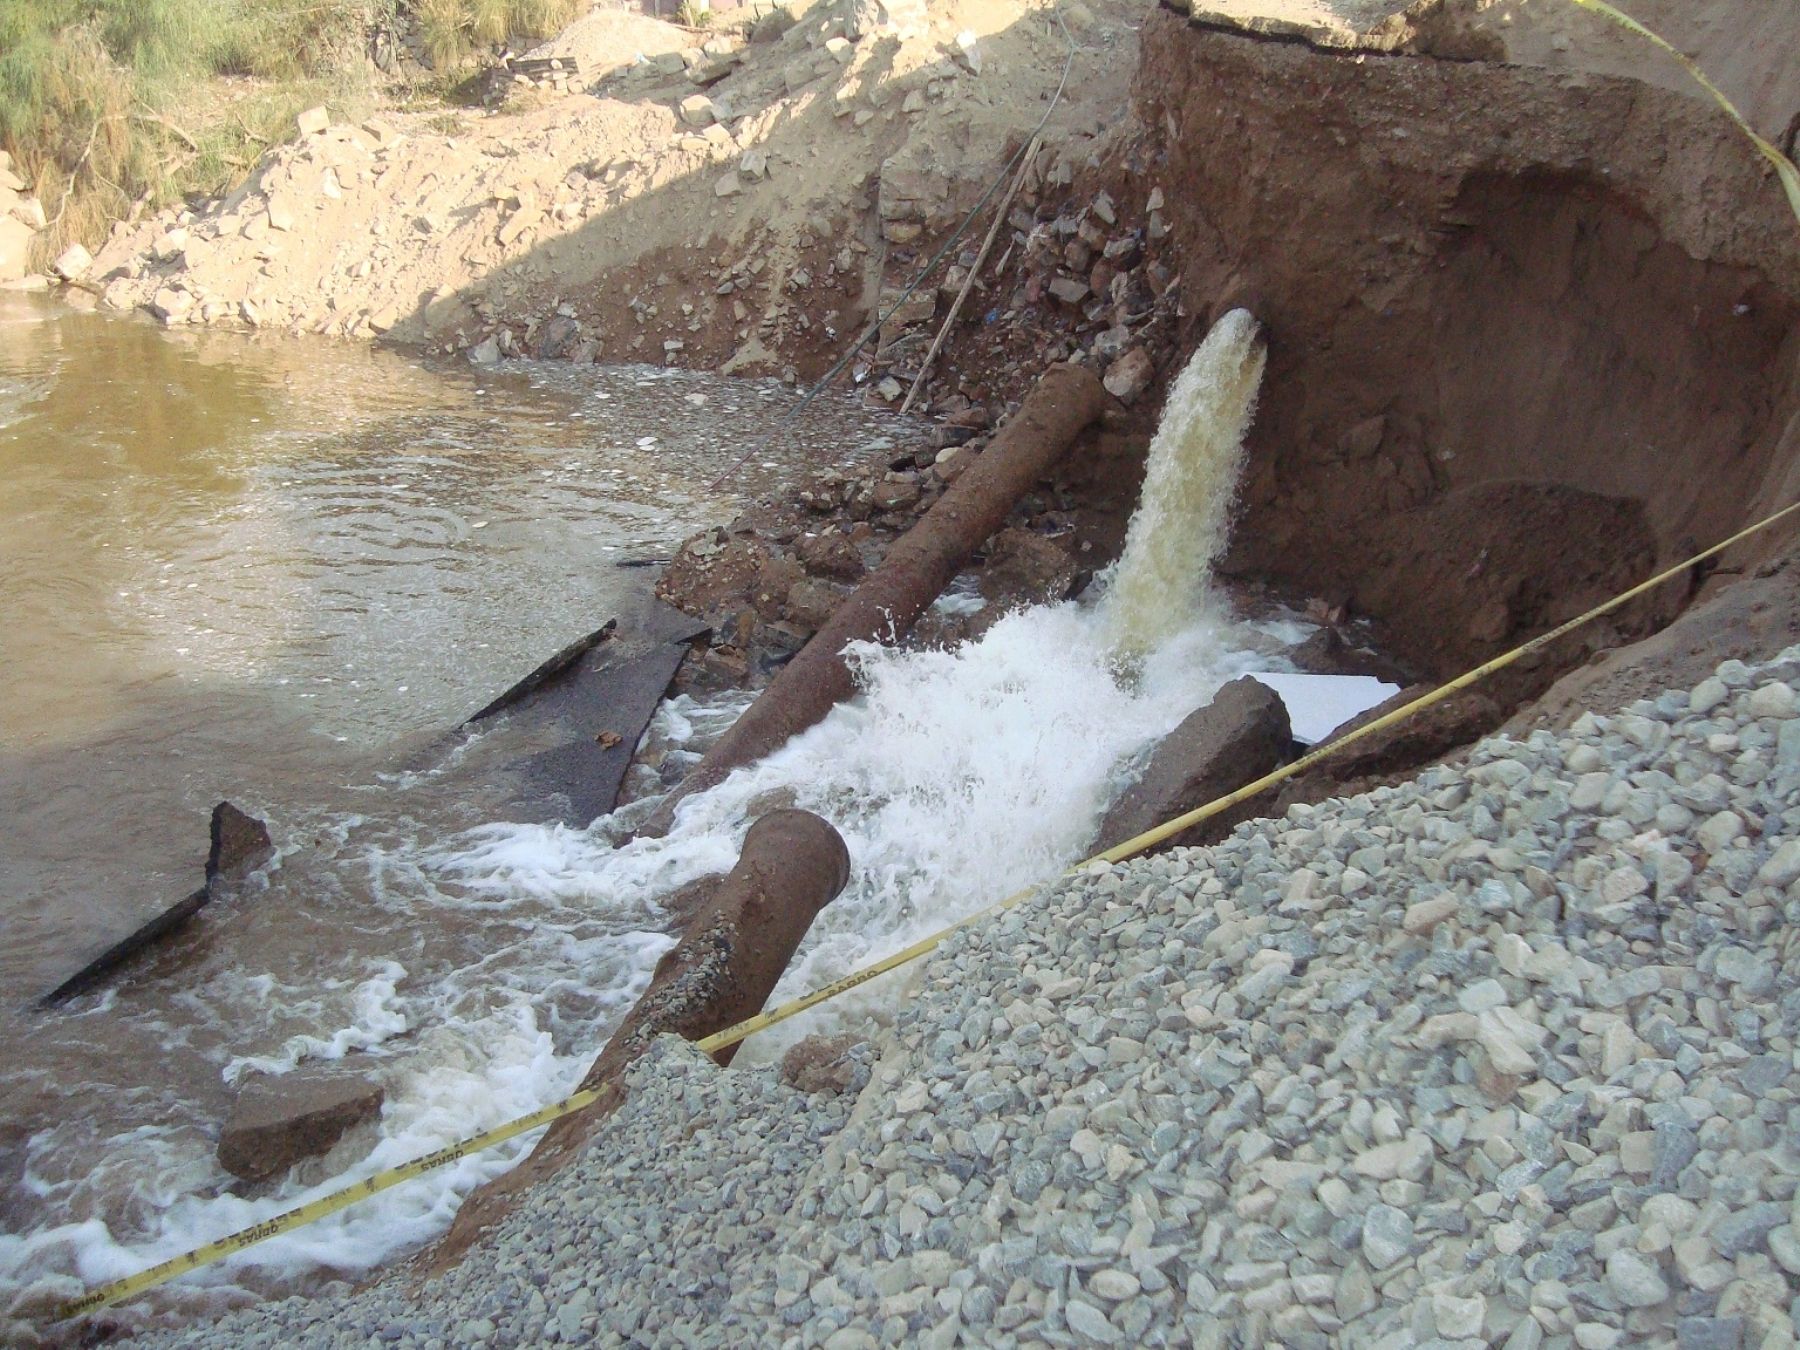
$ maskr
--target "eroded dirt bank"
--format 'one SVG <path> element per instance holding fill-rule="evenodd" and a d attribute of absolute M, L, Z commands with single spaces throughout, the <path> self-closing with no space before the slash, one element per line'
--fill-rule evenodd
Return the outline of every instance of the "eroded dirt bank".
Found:
<path fill-rule="evenodd" d="M 462 127 L 334 127 L 276 155 L 244 192 L 185 224 L 160 220 L 118 240 L 100 262 L 110 301 L 148 305 L 170 322 L 254 322 L 427 343 L 491 362 L 512 354 L 817 372 L 924 261 L 1036 123 L 1072 41 L 1074 78 L 924 395 L 957 440 L 992 425 L 1052 361 L 1139 366 L 1117 389 L 1151 386 L 1018 514 L 996 558 L 1032 553 L 1036 594 L 1091 573 L 1114 545 L 1165 381 L 1222 308 L 1245 304 L 1267 326 L 1271 353 L 1227 571 L 1329 615 L 1370 619 L 1404 667 L 1440 679 L 1552 625 L 1784 502 L 1800 485 L 1800 233 L 1763 161 L 1675 64 L 1565 4 L 1224 3 L 1180 13 L 1121 4 L 1040 9 L 970 2 L 919 7 L 795 5 L 738 32 L 670 40 L 611 16 L 611 46 L 573 34 L 594 80 L 538 90 Z M 735 624 L 716 673 L 741 677 L 805 640 L 837 594 L 884 550 L 867 523 L 903 525 L 955 471 L 924 458 L 805 488 L 737 532 L 696 540 L 663 587 L 669 598 Z M 1650 4 L 1643 15 L 1705 61 L 1765 135 L 1788 141 L 1800 112 L 1800 76 L 1766 54 L 1800 39 L 1800 18 Z M 1516 707 L 1594 651 L 1640 637 L 1785 547 L 1775 534 L 1499 681 L 1486 720 Z M 853 375 L 896 399 L 974 259 L 971 236 L 854 367 Z M 655 55 L 623 64 L 591 56 L 623 42 Z M 1130 117 L 1118 106 L 1135 66 Z"/>
<path fill-rule="evenodd" d="M 1398 651 L 1442 676 L 1564 618 L 1785 501 L 1795 485 L 1800 230 L 1752 150 L 1714 107 L 1632 80 L 1488 62 L 1327 51 L 1200 28 L 1164 11 L 1145 32 L 1140 109 L 1179 190 L 1169 204 L 1186 294 L 1203 304 L 1248 301 L 1270 328 L 1271 352 L 1231 567 L 1326 591 L 1384 622 Z"/>

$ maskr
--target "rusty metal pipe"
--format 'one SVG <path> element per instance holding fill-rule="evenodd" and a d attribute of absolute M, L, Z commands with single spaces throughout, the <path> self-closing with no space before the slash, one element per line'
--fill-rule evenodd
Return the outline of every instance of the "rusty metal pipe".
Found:
<path fill-rule="evenodd" d="M 665 834 L 681 798 L 719 783 L 735 768 L 761 758 L 823 718 L 831 708 L 854 692 L 854 680 L 843 658 L 844 647 L 858 641 L 897 643 L 977 548 L 1004 523 L 1015 502 L 1054 466 L 1079 435 L 1113 405 L 1098 376 L 1082 366 L 1058 365 L 1050 368 L 985 450 L 893 548 L 882 564 L 842 603 L 829 620 L 704 757 L 642 827 L 642 834 Z"/>
<path fill-rule="evenodd" d="M 762 1008 L 817 914 L 842 890 L 849 877 L 849 854 L 839 832 L 821 817 L 799 810 L 779 810 L 760 817 L 748 831 L 738 861 L 696 913 L 678 944 L 660 961 L 649 986 L 584 1077 L 581 1087 L 605 1093 L 593 1106 L 553 1123 L 531 1155 L 512 1171 L 470 1194 L 445 1238 L 429 1253 L 422 1266 L 428 1273 L 446 1269 L 509 1209 L 515 1196 L 565 1165 L 603 1119 L 624 1102 L 623 1073 L 661 1034 L 674 1033 L 695 1041 L 752 1016 Z M 728 1063 L 736 1046 L 718 1052 L 719 1062 Z"/>

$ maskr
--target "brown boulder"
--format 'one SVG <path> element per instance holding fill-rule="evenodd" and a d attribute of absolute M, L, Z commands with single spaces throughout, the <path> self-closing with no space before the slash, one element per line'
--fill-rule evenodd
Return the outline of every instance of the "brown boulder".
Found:
<path fill-rule="evenodd" d="M 1375 651 L 1354 645 L 1335 627 L 1322 627 L 1307 639 L 1287 652 L 1287 656 L 1300 671 L 1326 675 L 1369 676 L 1404 687 L 1415 682 L 1401 666 Z"/>
<path fill-rule="evenodd" d="M 1315 772 L 1329 773 L 1337 783 L 1412 771 L 1486 735 L 1505 719 L 1500 705 L 1487 693 L 1466 687 L 1398 723 L 1359 740 L 1333 756 Z M 1430 692 L 1433 686 L 1416 683 L 1333 730 L 1323 743 L 1331 742 L 1410 703 Z"/>
<path fill-rule="evenodd" d="M 240 1090 L 220 1136 L 216 1154 L 221 1165 L 234 1175 L 249 1181 L 262 1181 L 281 1174 L 300 1161 L 329 1152 L 353 1127 L 378 1117 L 385 1096 L 383 1087 L 357 1075 L 340 1072 L 303 1070 L 284 1075 L 253 1079 Z"/>
<path fill-rule="evenodd" d="M 845 535 L 836 531 L 802 537 L 795 545 L 795 551 L 806 571 L 812 575 L 844 580 L 855 580 L 863 576 L 867 569 L 860 552 Z"/>
<path fill-rule="evenodd" d="M 736 612 L 753 605 L 760 583 L 769 579 L 763 573 L 772 556 L 770 548 L 761 540 L 749 537 L 732 537 L 722 530 L 710 530 L 686 540 L 657 583 L 656 594 L 661 599 L 688 614 L 711 619 Z"/>
<path fill-rule="evenodd" d="M 1232 791 L 1280 766 L 1288 757 L 1292 746 L 1289 718 L 1284 704 L 1271 688 L 1245 676 L 1226 684 L 1209 704 L 1191 714 L 1157 746 L 1141 778 L 1113 804 L 1101 825 L 1097 851 L 1102 851 Z M 1169 841 L 1171 847 L 1215 841 L 1249 814 L 1246 808 L 1207 820 Z"/>
<path fill-rule="evenodd" d="M 851 592 L 848 587 L 816 578 L 805 578 L 793 584 L 788 593 L 785 610 L 789 622 L 809 632 L 816 632 L 825 625 Z"/>
<path fill-rule="evenodd" d="M 837 1095 L 849 1090 L 855 1083 L 857 1065 L 849 1053 L 865 1041 L 852 1033 L 831 1036 L 819 1035 L 808 1036 L 795 1044 L 783 1055 L 778 1072 L 782 1081 L 801 1091 Z"/>
<path fill-rule="evenodd" d="M 978 582 L 981 593 L 997 614 L 1010 609 L 1065 600 L 1075 592 L 1083 570 L 1066 548 L 1048 538 L 1025 528 L 1011 527 L 998 532 L 987 544 L 987 563 Z"/>

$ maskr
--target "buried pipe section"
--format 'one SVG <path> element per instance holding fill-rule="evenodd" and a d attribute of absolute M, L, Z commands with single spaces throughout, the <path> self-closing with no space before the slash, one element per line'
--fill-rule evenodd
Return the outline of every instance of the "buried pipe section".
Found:
<path fill-rule="evenodd" d="M 720 783 L 732 769 L 761 758 L 822 719 L 831 708 L 854 692 L 854 679 L 843 655 L 846 646 L 863 640 L 890 645 L 906 633 L 973 552 L 1004 523 L 1014 504 L 1067 452 L 1071 444 L 1113 404 L 1097 375 L 1081 366 L 1051 366 L 986 449 L 892 549 L 883 563 L 841 604 L 828 621 L 647 820 L 641 833 L 665 834 L 683 797 Z"/>
<path fill-rule="evenodd" d="M 849 879 L 850 857 L 839 832 L 821 817 L 801 810 L 779 810 L 760 817 L 748 830 L 738 861 L 697 911 L 677 945 L 658 964 L 650 984 L 582 1080 L 581 1090 L 600 1090 L 604 1095 L 591 1107 L 555 1122 L 529 1157 L 514 1170 L 473 1192 L 442 1241 L 424 1259 L 429 1274 L 446 1269 L 507 1211 L 514 1196 L 550 1175 L 570 1160 L 602 1120 L 624 1102 L 623 1073 L 664 1033 L 696 1041 L 748 1018 L 761 1010 L 818 913 L 841 892 Z M 736 1046 L 717 1052 L 719 1063 L 729 1063 Z"/>

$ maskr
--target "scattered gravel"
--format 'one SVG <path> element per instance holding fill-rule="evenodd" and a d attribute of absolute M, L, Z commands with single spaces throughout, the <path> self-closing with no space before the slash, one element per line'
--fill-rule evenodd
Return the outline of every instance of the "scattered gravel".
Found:
<path fill-rule="evenodd" d="M 667 1040 L 633 1074 L 634 1097 L 577 1165 L 540 1191 L 458 1269 L 416 1295 L 396 1280 L 337 1302 L 287 1301 L 188 1330 L 182 1343 L 209 1345 L 785 1344 L 841 1350 L 889 1344 L 1221 1345 L 1789 1346 L 1800 1309 L 1800 1133 L 1795 1052 L 1800 1023 L 1800 758 L 1800 648 L 1757 670 L 1729 661 L 1698 687 L 1521 741 L 1497 739 L 1409 784 L 1243 826 L 1222 845 L 1093 869 L 941 948 L 891 1030 L 860 1051 L 848 1093 L 802 1093 L 767 1069 L 718 1072 L 688 1046 Z"/>

